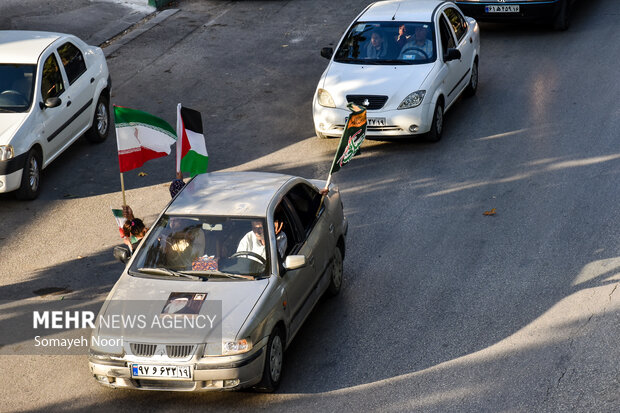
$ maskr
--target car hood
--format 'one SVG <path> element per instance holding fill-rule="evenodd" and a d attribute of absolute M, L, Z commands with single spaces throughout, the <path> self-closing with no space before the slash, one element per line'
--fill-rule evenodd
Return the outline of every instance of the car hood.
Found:
<path fill-rule="evenodd" d="M 269 284 L 269 278 L 250 281 L 238 280 L 231 280 L 188 281 L 145 278 L 124 275 L 117 283 L 104 304 L 97 319 L 97 335 L 101 337 L 123 337 L 124 342 L 194 344 L 223 339 L 234 339 L 245 321 Z M 208 328 L 196 328 L 189 325 L 183 328 L 167 328 L 162 321 L 162 312 L 172 293 L 206 293 L 206 299 L 201 308 L 200 315 L 208 315 L 213 321 L 213 328 L 204 316 L 200 322 L 209 326 Z M 101 320 L 112 320 L 118 313 L 121 317 L 131 315 L 139 322 L 141 316 L 145 324 L 123 325 L 104 325 Z"/>
<path fill-rule="evenodd" d="M 0 144 L 6 145 L 10 143 L 13 137 L 21 125 L 27 117 L 28 113 L 0 113 Z"/>
<path fill-rule="evenodd" d="M 385 95 L 389 97 L 386 106 L 397 106 L 409 93 L 419 90 L 433 68 L 435 63 L 416 65 L 361 65 L 332 62 L 325 76 L 322 88 L 326 89 L 331 95 L 337 107 L 345 107 L 347 103 L 346 96 L 351 94 L 372 95 Z"/>

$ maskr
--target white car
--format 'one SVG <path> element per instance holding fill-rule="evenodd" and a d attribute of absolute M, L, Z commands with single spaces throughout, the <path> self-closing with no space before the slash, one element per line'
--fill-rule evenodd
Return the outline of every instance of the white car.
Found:
<path fill-rule="evenodd" d="M 333 48 L 322 48 L 321 56 L 331 59 L 319 82 L 313 101 L 313 116 L 316 133 L 319 138 L 341 136 L 348 115 L 347 104 L 353 102 L 366 107 L 368 119 L 367 138 L 392 138 L 426 134 L 429 141 L 438 141 L 442 136 L 444 114 L 463 93 L 474 95 L 478 85 L 478 64 L 480 48 L 479 26 L 475 20 L 464 16 L 454 3 L 436 0 L 382 1 L 371 4 L 349 25 L 334 54 Z"/>
<path fill-rule="evenodd" d="M 83 134 L 92 142 L 103 142 L 109 133 L 109 103 L 111 83 L 104 54 L 99 47 L 88 45 L 75 36 L 57 33 L 26 31 L 0 31 L 0 193 L 15 191 L 19 199 L 35 199 L 40 192 L 41 171 Z"/>

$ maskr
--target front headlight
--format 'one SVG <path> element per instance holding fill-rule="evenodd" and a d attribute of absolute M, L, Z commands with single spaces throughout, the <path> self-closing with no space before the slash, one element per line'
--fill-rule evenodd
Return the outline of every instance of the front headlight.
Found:
<path fill-rule="evenodd" d="M 224 342 L 222 348 L 222 355 L 231 355 L 245 353 L 252 349 L 252 343 L 249 338 L 235 341 Z"/>
<path fill-rule="evenodd" d="M 321 106 L 328 107 L 335 107 L 335 104 L 330 94 L 324 89 L 318 89 L 317 94 L 318 102 Z"/>
<path fill-rule="evenodd" d="M 0 145 L 0 161 L 5 161 L 13 158 L 14 156 L 14 150 L 12 146 L 13 145 Z"/>
<path fill-rule="evenodd" d="M 400 104 L 397 109 L 406 109 L 413 108 L 419 106 L 422 102 L 426 92 L 425 90 L 418 90 L 408 95 Z"/>

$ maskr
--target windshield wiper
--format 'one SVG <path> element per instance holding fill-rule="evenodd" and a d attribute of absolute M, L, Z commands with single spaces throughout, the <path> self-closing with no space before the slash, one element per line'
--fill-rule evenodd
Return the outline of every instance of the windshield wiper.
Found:
<path fill-rule="evenodd" d="M 238 279 L 255 280 L 256 278 L 255 276 L 251 275 L 244 275 L 240 274 L 226 273 L 218 271 L 208 271 L 203 270 L 199 271 L 192 271 L 192 274 L 197 273 L 208 275 L 212 275 L 217 276 L 234 279 Z"/>
<path fill-rule="evenodd" d="M 12 110 L 4 108 L 0 108 L 0 111 L 3 111 L 9 113 L 19 113 L 18 111 L 14 110 Z"/>
<path fill-rule="evenodd" d="M 185 272 L 171 270 L 167 268 L 158 267 L 160 268 L 139 268 L 138 271 L 142 273 L 150 274 L 163 275 L 167 275 L 177 277 L 181 277 L 190 279 L 195 280 L 203 280 L 206 278 L 195 275 L 189 274 Z"/>

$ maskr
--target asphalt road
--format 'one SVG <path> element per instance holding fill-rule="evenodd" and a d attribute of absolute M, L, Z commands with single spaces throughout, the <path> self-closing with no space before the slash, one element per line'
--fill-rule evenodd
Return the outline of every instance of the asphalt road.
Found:
<path fill-rule="evenodd" d="M 365 142 L 362 155 L 336 175 L 350 223 L 343 292 L 338 298 L 321 302 L 287 351 L 284 381 L 277 395 L 247 393 L 185 394 L 110 390 L 100 387 L 89 375 L 85 356 L 1 356 L 0 410 L 129 411 L 249 411 L 273 409 L 301 411 L 620 411 L 620 299 L 616 290 L 620 276 L 619 209 L 620 158 L 617 65 L 620 55 L 615 26 L 617 15 L 614 0 L 593 0 L 579 4 L 569 31 L 560 33 L 538 26 L 483 25 L 479 91 L 475 97 L 461 100 L 447 114 L 443 141 L 433 145 L 419 141 Z M 338 141 L 314 138 L 311 115 L 311 97 L 327 61 L 318 56 L 321 47 L 336 43 L 347 25 L 368 1 L 181 1 L 179 12 L 114 52 L 108 60 L 114 83 L 113 103 L 143 109 L 174 123 L 177 101 L 202 112 L 211 170 L 258 170 L 288 172 L 314 178 L 325 177 Z M 66 298 L 102 300 L 123 269 L 110 255 L 119 239 L 108 207 L 121 205 L 115 141 L 111 139 L 96 147 L 81 140 L 43 172 L 43 192 L 36 202 L 20 203 L 7 194 L 0 197 L 3 231 L 0 235 L 0 299 L 16 302 L 38 296 L 33 291 L 49 287 L 67 288 Z M 173 177 L 174 159 L 158 159 L 125 176 L 130 206 L 149 223 L 169 200 L 167 185 Z M 482 215 L 495 207 L 496 216 Z"/>

